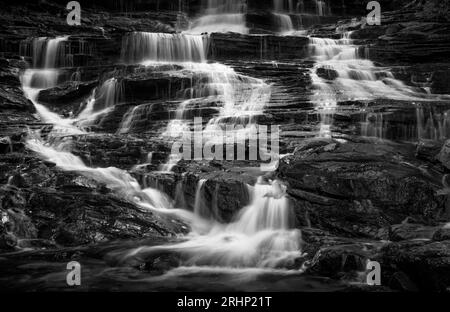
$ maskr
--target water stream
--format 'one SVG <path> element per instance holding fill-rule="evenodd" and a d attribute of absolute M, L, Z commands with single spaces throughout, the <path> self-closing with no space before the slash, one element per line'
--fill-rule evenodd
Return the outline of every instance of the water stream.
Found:
<path fill-rule="evenodd" d="M 208 180 L 200 179 L 197 186 L 193 211 L 189 211 L 178 195 L 183 194 L 182 184 L 177 185 L 177 198 L 172 199 L 158 189 L 142 187 L 129 172 L 114 167 L 104 168 L 93 168 L 86 165 L 81 158 L 71 153 L 70 142 L 72 136 L 89 135 L 89 128 L 99 118 L 121 103 L 125 94 L 120 75 L 102 79 L 86 102 L 84 108 L 76 117 L 64 118 L 53 112 L 39 102 L 39 92 L 56 86 L 62 81 L 60 70 L 65 64 L 64 44 L 69 37 L 52 38 L 38 38 L 33 41 L 33 68 L 25 71 L 22 77 L 22 84 L 26 95 L 33 103 L 43 122 L 52 125 L 51 142 L 45 142 L 38 133 L 30 133 L 26 147 L 63 170 L 76 172 L 104 184 L 117 195 L 141 208 L 155 213 L 172 215 L 182 220 L 190 226 L 191 232 L 169 244 L 153 246 L 134 246 L 109 255 L 119 262 L 148 261 L 165 253 L 176 259 L 179 265 L 168 270 L 161 278 L 175 280 L 181 276 L 198 273 L 241 275 L 274 274 L 278 276 L 301 273 L 300 264 L 303 258 L 302 235 L 296 227 L 292 204 L 283 181 L 259 177 L 254 185 L 246 185 L 251 200 L 235 214 L 231 221 L 226 223 L 216 218 L 217 205 L 206 201 L 204 192 L 208 186 Z M 232 132 L 232 136 L 245 136 L 257 123 L 257 118 L 263 114 L 272 97 L 272 86 L 266 81 L 239 73 L 230 66 L 208 61 L 208 36 L 203 32 L 230 31 L 248 33 L 245 20 L 246 1 L 209 0 L 205 3 L 203 12 L 185 33 L 173 34 L 134 32 L 123 37 L 121 59 L 126 65 L 150 68 L 167 65 L 179 75 L 190 78 L 191 85 L 184 90 L 175 113 L 165 129 L 160 132 L 162 142 L 174 142 L 193 131 L 193 119 L 188 112 L 194 108 L 214 108 L 217 112 L 200 125 L 204 144 L 227 139 L 216 134 L 228 126 L 240 128 Z M 309 54 L 314 63 L 309 73 L 312 81 L 312 93 L 310 99 L 321 118 L 318 136 L 331 137 L 333 118 L 340 102 L 385 99 L 420 102 L 439 99 L 418 88 L 411 87 L 396 79 L 388 68 L 378 67 L 370 60 L 360 57 L 360 49 L 351 39 L 351 33 L 344 33 L 339 40 L 310 37 Z M 292 1 L 274 1 L 274 11 L 280 32 L 294 31 L 290 14 L 304 10 L 303 5 L 296 7 Z M 125 135 L 133 132 L 136 124 L 147 113 L 148 105 L 139 103 L 124 114 L 117 135 Z M 171 154 L 159 170 L 170 175 L 181 159 L 178 154 Z M 318 16 L 330 14 L 326 1 L 315 1 Z M 383 137 L 382 125 L 375 130 L 366 128 L 365 135 Z M 383 125 L 383 116 L 378 116 L 375 123 Z"/>
<path fill-rule="evenodd" d="M 117 78 L 110 78 L 92 93 L 84 109 L 76 119 L 65 119 L 54 113 L 38 102 L 38 96 L 43 87 L 48 88 L 56 86 L 58 82 L 59 69 L 48 66 L 41 69 L 31 69 L 26 71 L 22 79 L 23 87 L 27 95 L 33 102 L 43 120 L 53 125 L 54 129 L 50 135 L 55 138 L 49 143 L 44 142 L 37 133 L 31 133 L 27 142 L 27 148 L 66 171 L 74 171 L 104 184 L 119 196 L 141 207 L 158 213 L 171 214 L 183 220 L 191 226 L 192 231 L 181 243 L 152 247 L 140 247 L 121 256 L 122 261 L 135 257 L 149 257 L 152 253 L 164 250 L 179 254 L 185 269 L 192 268 L 195 272 L 199 267 L 220 271 L 224 268 L 258 268 L 272 270 L 291 266 L 301 255 L 301 234 L 292 223 L 292 212 L 289 201 L 286 196 L 286 187 L 279 181 L 269 181 L 259 180 L 255 186 L 248 186 L 251 197 L 251 203 L 242 209 L 229 224 L 224 224 L 205 216 L 203 209 L 212 208 L 199 201 L 203 183 L 199 183 L 199 200 L 193 212 L 183 209 L 175 209 L 172 201 L 164 194 L 152 188 L 143 189 L 136 180 L 126 171 L 116 168 L 93 168 L 86 166 L 82 160 L 70 152 L 70 137 L 74 135 L 86 135 L 85 125 L 96 112 L 103 112 L 118 103 L 120 95 Z M 134 33 L 123 40 L 127 48 L 122 52 L 123 59 L 130 63 L 139 62 L 143 64 L 166 63 L 179 64 L 190 73 L 203 75 L 208 78 L 199 88 L 198 97 L 210 100 L 212 96 L 222 103 L 218 116 L 210 121 L 209 129 L 223 125 L 243 124 L 247 126 L 254 123 L 251 117 L 262 112 L 270 97 L 270 87 L 261 80 L 238 74 L 230 67 L 220 64 L 206 64 L 202 36 Z M 58 54 L 54 52 L 67 38 L 59 38 L 46 46 L 45 57 L 49 64 L 58 64 Z M 132 109 L 124 118 L 122 130 L 129 127 L 136 109 Z M 183 118 L 185 103 L 180 105 L 178 117 Z M 64 135 L 57 139 L 61 135 L 60 130 L 64 130 Z M 171 159 L 168 163 L 178 161 Z"/>

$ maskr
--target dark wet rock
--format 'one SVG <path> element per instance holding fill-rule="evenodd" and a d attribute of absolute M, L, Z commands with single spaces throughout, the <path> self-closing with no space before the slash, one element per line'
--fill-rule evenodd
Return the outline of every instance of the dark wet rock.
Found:
<path fill-rule="evenodd" d="M 77 82 L 66 82 L 64 84 L 54 88 L 41 91 L 39 94 L 38 99 L 39 102 L 49 107 L 53 111 L 57 112 L 61 114 L 68 113 L 76 114 L 80 109 L 80 104 L 90 96 L 92 92 L 93 88 L 97 86 L 97 82 L 85 82 L 81 83 Z"/>
<path fill-rule="evenodd" d="M 421 140 L 417 145 L 416 156 L 419 160 L 420 159 L 433 163 L 438 162 L 437 157 L 442 149 L 442 142 L 438 142 L 431 140 Z"/>
<path fill-rule="evenodd" d="M 419 224 L 415 224 L 403 223 L 404 224 L 395 225 L 391 227 L 390 231 L 390 235 L 389 237 L 391 241 L 400 241 L 418 239 L 431 240 L 440 227 L 432 226 L 424 226 Z"/>
<path fill-rule="evenodd" d="M 370 47 L 370 55 L 372 59 L 386 62 L 387 61 L 394 63 L 405 62 L 403 63 L 424 62 L 424 63 L 431 62 L 448 61 L 448 53 L 450 48 L 448 38 L 448 24 L 442 23 L 419 22 L 403 21 L 403 19 L 401 24 L 397 24 L 397 28 L 395 32 L 391 31 L 387 34 L 379 36 L 375 45 Z M 398 17 L 402 19 L 405 17 Z"/>
<path fill-rule="evenodd" d="M 306 57 L 308 49 L 309 39 L 306 37 L 275 36 L 271 35 L 261 36 L 251 36 L 232 33 L 223 34 L 219 33 L 213 33 L 210 37 L 210 55 L 212 59 L 220 60 L 221 59 L 239 58 L 275 60 L 280 60 L 290 58 L 296 59 Z"/>
<path fill-rule="evenodd" d="M 445 70 L 435 71 L 432 76 L 431 92 L 437 94 L 450 94 L 450 68 L 449 70 Z"/>
<path fill-rule="evenodd" d="M 396 274 L 403 274 L 407 275 L 409 280 L 421 291 L 434 291 L 445 292 L 450 285 L 450 241 L 441 241 L 443 242 L 421 241 L 407 241 L 389 244 L 381 249 L 381 255 L 380 260 L 382 268 L 382 282 L 386 285 L 390 285 L 394 282 L 393 288 L 399 281 L 392 281 L 392 277 Z"/>
<path fill-rule="evenodd" d="M 176 77 L 167 76 L 163 77 L 155 77 L 149 78 L 139 77 L 124 80 L 124 90 L 125 94 L 129 95 L 129 101 L 148 101 L 162 99 L 173 99 L 177 97 L 178 92 L 182 92 L 183 89 L 188 88 L 191 84 L 191 80 L 187 77 Z"/>
<path fill-rule="evenodd" d="M 335 80 L 339 75 L 335 69 L 329 68 L 321 67 L 316 70 L 317 75 L 322 78 L 329 80 Z"/>
<path fill-rule="evenodd" d="M 165 273 L 170 270 L 180 266 L 181 262 L 180 256 L 173 252 L 162 252 L 160 253 L 153 254 L 145 259 L 145 264 L 144 269 L 152 274 L 159 275 Z"/>
<path fill-rule="evenodd" d="M 166 227 L 172 227 L 169 220 L 166 221 L 161 217 L 137 207 L 111 195 L 91 194 L 84 192 L 75 192 L 47 190 L 40 190 L 31 197 L 29 204 L 33 219 L 37 224 L 37 228 L 39 232 L 39 237 L 47 239 L 53 239 L 59 244 L 66 246 L 74 246 L 121 238 L 135 238 L 156 235 L 170 235 L 177 232 Z"/>
<path fill-rule="evenodd" d="M 206 179 L 201 199 L 206 207 L 212 207 L 212 211 L 204 213 L 206 218 L 210 214 L 216 219 L 221 221 L 230 222 L 236 215 L 239 210 L 249 204 L 250 198 L 249 191 L 246 184 L 236 179 L 234 174 L 215 173 L 217 174 L 208 175 L 202 178 Z"/>
<path fill-rule="evenodd" d="M 375 254 L 377 250 L 375 247 L 368 244 L 359 243 L 353 243 L 349 244 L 343 244 L 320 249 L 311 261 L 308 273 L 317 274 L 337 279 L 348 279 L 356 281 L 359 280 L 358 273 L 366 271 L 366 263 Z"/>
<path fill-rule="evenodd" d="M 142 167 L 137 168 L 132 172 L 142 184 L 147 187 L 151 187 L 162 191 L 171 197 L 176 207 L 183 207 L 193 211 L 196 203 L 196 201 L 201 214 L 206 218 L 210 218 L 224 222 L 230 222 L 242 208 L 249 204 L 250 198 L 248 186 L 255 184 L 256 178 L 246 173 L 234 172 L 225 172 L 223 167 L 216 167 L 216 168 L 199 163 L 193 163 L 186 166 L 182 173 L 171 173 L 153 172 L 147 173 L 148 167 Z M 203 180 L 202 187 L 199 191 L 200 180 Z"/>
<path fill-rule="evenodd" d="M 75 246 L 123 238 L 134 238 L 158 236 L 171 236 L 186 230 L 185 226 L 179 221 L 169 217 L 158 215 L 138 207 L 124 199 L 112 194 L 110 190 L 93 179 L 73 172 L 61 172 L 54 165 L 21 155 L 16 159 L 11 157 L 2 159 L 7 161 L 17 170 L 10 180 L 11 185 L 4 186 L 0 191 L 0 209 L 10 225 L 7 233 L 12 235 L 24 243 L 19 245 L 46 246 L 45 241 L 49 241 L 65 246 Z M 13 165 L 14 161 L 18 164 L 19 169 Z"/>
<path fill-rule="evenodd" d="M 17 238 L 14 234 L 8 233 L 2 233 L 4 234 L 0 234 L 0 251 L 9 251 L 14 250 L 18 243 L 18 239 Z"/>
<path fill-rule="evenodd" d="M 447 141 L 446 141 L 437 157 L 438 159 L 445 168 L 450 169 L 450 140 L 449 140 Z"/>
<path fill-rule="evenodd" d="M 397 156 L 400 151 L 386 145 L 343 143 L 331 140 L 312 140 L 299 147 L 293 156 L 288 156 L 281 161 L 278 171 L 279 177 L 289 183 L 289 193 L 295 200 L 296 213 L 301 224 L 309 222 L 315 227 L 346 235 L 386 238 L 382 228 L 402 222 L 407 216 L 416 216 L 425 223 L 440 219 L 445 213 L 445 197 L 437 195 L 441 181 L 432 179 L 416 168 L 404 163 L 402 157 Z"/>
<path fill-rule="evenodd" d="M 4 65 L 0 67 L 0 107 L 1 111 L 12 110 L 20 112 L 25 112 L 34 113 L 35 111 L 33 104 L 27 99 L 25 97 L 21 88 L 21 84 L 19 76 L 19 68 L 15 67 L 14 64 L 10 66 L 10 61 L 5 59 L 0 59 Z"/>
<path fill-rule="evenodd" d="M 112 166 L 117 168 L 129 170 L 135 166 L 147 162 L 150 152 L 161 150 L 164 148 L 157 141 L 155 142 L 145 137 L 141 138 L 132 136 L 118 136 L 110 134 L 91 134 L 75 137 L 71 143 L 71 149 L 74 154 L 82 158 L 86 165 L 93 167 L 108 167 Z"/>
<path fill-rule="evenodd" d="M 435 233 L 432 239 L 435 241 L 443 241 L 450 240 L 450 226 L 446 226 L 446 227 L 441 228 L 437 231 Z"/>

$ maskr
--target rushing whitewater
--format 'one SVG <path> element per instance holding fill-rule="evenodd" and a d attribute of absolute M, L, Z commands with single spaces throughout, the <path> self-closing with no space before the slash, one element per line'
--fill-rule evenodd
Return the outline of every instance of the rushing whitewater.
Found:
<path fill-rule="evenodd" d="M 427 95 L 416 88 L 409 87 L 395 78 L 387 68 L 377 67 L 371 60 L 359 58 L 359 47 L 354 45 L 350 38 L 351 33 L 344 33 L 343 38 L 339 40 L 319 38 L 310 38 L 310 53 L 316 63 L 311 70 L 311 75 L 313 90 L 311 100 L 316 106 L 322 118 L 320 136 L 331 136 L 330 130 L 331 120 L 339 102 L 377 99 L 382 98 L 389 99 L 418 101 L 426 99 Z"/>
<path fill-rule="evenodd" d="M 200 35 L 178 34 L 152 33 L 144 32 L 135 32 L 129 34 L 123 38 L 121 56 L 122 60 L 131 64 L 149 61 L 160 62 L 206 62 L 207 45 L 208 37 Z"/>
<path fill-rule="evenodd" d="M 273 13 L 273 15 L 275 19 L 275 24 L 280 32 L 283 33 L 288 33 L 294 31 L 294 28 L 291 17 L 289 15 L 285 14 L 277 13 Z"/>
<path fill-rule="evenodd" d="M 189 93 L 193 98 L 184 101 L 180 104 L 176 114 L 176 118 L 170 121 L 163 135 L 180 140 L 188 132 L 192 130 L 192 121 L 185 117 L 187 110 L 191 109 L 193 105 L 208 105 L 220 103 L 219 111 L 217 115 L 209 120 L 204 128 L 199 130 L 204 132 L 202 134 L 203 145 L 225 142 L 228 138 L 217 136 L 218 130 L 226 130 L 227 126 L 237 127 L 235 132 L 228 132 L 225 134 L 240 138 L 245 137 L 256 123 L 256 117 L 262 114 L 271 97 L 271 87 L 262 80 L 238 74 L 230 67 L 220 64 L 210 64 L 192 63 L 190 64 L 183 64 L 184 68 L 198 77 L 199 84 L 192 87 Z M 177 162 L 181 160 L 179 154 L 174 154 L 169 157 L 168 163 L 161 168 L 162 171 L 170 171 Z M 127 125 L 132 124 L 132 120 L 139 119 L 139 116 L 132 117 L 128 116 L 131 122 L 127 122 Z M 139 110 L 134 110 L 135 114 Z"/>
<path fill-rule="evenodd" d="M 252 200 L 249 206 L 244 208 L 236 217 L 235 221 L 226 225 L 217 222 L 211 212 L 212 208 L 205 203 L 202 197 L 203 186 L 206 181 L 200 180 L 193 213 L 185 210 L 174 209 L 172 200 L 162 193 L 152 188 L 142 189 L 136 179 L 127 172 L 116 168 L 90 168 L 78 157 L 71 153 L 71 136 L 53 137 L 51 144 L 43 142 L 39 135 L 31 133 L 26 147 L 37 153 L 63 170 L 75 171 L 104 184 L 117 194 L 143 208 L 162 213 L 174 214 L 190 223 L 193 231 L 186 241 L 177 245 L 148 248 L 139 248 L 128 255 L 129 256 L 161 250 L 169 250 L 186 256 L 185 266 L 205 266 L 213 269 L 215 266 L 245 268 L 276 268 L 290 265 L 301 256 L 301 232 L 294 229 L 291 223 L 293 219 L 291 208 L 286 193 L 286 187 L 278 181 L 265 182 L 261 179 L 254 187 L 249 186 Z M 208 100 L 220 100 L 223 104 L 218 117 L 210 123 L 216 125 L 231 123 L 247 123 L 252 119 L 247 117 L 241 120 L 243 114 L 252 116 L 256 113 L 261 113 L 270 97 L 270 87 L 260 80 L 236 74 L 229 66 L 202 63 L 203 57 L 201 53 L 193 54 L 190 45 L 177 45 L 187 37 L 166 37 L 158 35 L 135 35 L 132 43 L 147 37 L 148 43 L 138 47 L 134 46 L 124 52 L 124 57 L 131 61 L 184 61 L 196 59 L 199 63 L 184 63 L 184 69 L 202 77 L 197 81 L 203 81 L 189 91 L 190 96 Z M 120 82 L 114 77 L 106 80 L 100 88 L 93 91 L 77 120 L 65 119 L 50 111 L 36 100 L 41 89 L 57 86 L 59 71 L 55 69 L 27 70 L 21 79 L 26 93 L 33 102 L 44 121 L 54 124 L 55 128 L 65 127 L 69 134 L 83 134 L 74 124 L 81 125 L 98 111 L 102 112 L 117 104 L 121 97 Z M 134 113 L 140 110 L 135 108 L 125 117 L 122 128 L 131 127 Z M 188 103 L 180 104 L 177 116 L 181 121 Z M 56 55 L 52 46 L 46 58 L 53 60 Z M 180 159 L 171 159 L 168 166 L 172 166 Z M 156 49 L 148 45 L 149 42 L 156 43 Z M 168 53 L 166 58 L 158 53 Z M 198 44 L 194 50 L 199 51 Z M 127 56 L 127 51 L 133 52 Z"/>
<path fill-rule="evenodd" d="M 261 178 L 254 187 L 250 187 L 252 198 L 250 205 L 244 208 L 237 216 L 234 222 L 225 225 L 204 220 L 198 215 L 193 225 L 194 231 L 189 237 L 187 241 L 174 245 L 138 248 L 125 255 L 124 260 L 135 257 L 146 258 L 163 251 L 178 254 L 182 260 L 182 265 L 192 267 L 195 271 L 199 267 L 207 267 L 221 271 L 220 267 L 225 268 L 249 268 L 253 267 L 271 269 L 292 266 L 296 260 L 302 257 L 301 248 L 301 232 L 292 228 L 293 214 L 286 193 L 286 187 L 277 180 L 266 182 Z M 200 185 L 206 182 L 201 180 Z"/>
<path fill-rule="evenodd" d="M 56 67 L 60 64 L 65 64 L 64 43 L 70 38 L 66 36 L 52 39 L 44 38 L 37 38 L 32 40 L 33 52 L 33 64 L 36 66 L 43 66 L 43 69 L 27 69 L 23 74 L 21 78 L 22 86 L 25 94 L 31 101 L 44 122 L 50 123 L 54 125 L 53 131 L 62 134 L 84 133 L 73 125 L 75 120 L 61 118 L 58 114 L 52 112 L 42 104 L 38 103 L 38 98 L 40 91 L 54 87 L 58 84 L 60 77 L 60 72 Z M 27 51 L 21 51 L 25 53 Z"/>
<path fill-rule="evenodd" d="M 193 21 L 190 27 L 186 32 L 193 34 L 212 33 L 217 32 L 221 33 L 232 32 L 247 34 L 249 30 L 246 25 L 246 21 L 245 14 L 247 10 L 246 1 L 242 0 L 203 0 L 202 6 L 204 9 L 204 14 L 197 19 Z"/>
<path fill-rule="evenodd" d="M 75 171 L 104 184 L 118 195 L 146 209 L 149 209 L 163 213 L 167 213 L 174 214 L 187 219 L 191 219 L 190 214 L 186 211 L 181 211 L 173 208 L 170 199 L 164 194 L 154 189 L 142 189 L 136 179 L 131 176 L 128 172 L 114 167 L 106 168 L 93 168 L 87 167 L 81 159 L 70 152 L 70 141 L 64 140 L 57 141 L 52 145 L 45 144 L 42 140 L 36 137 L 31 137 L 26 144 L 27 148 L 37 153 L 45 159 L 54 163 L 60 168 L 67 171 Z"/>
<path fill-rule="evenodd" d="M 117 79 L 113 77 L 103 82 L 100 88 L 94 90 L 91 96 L 86 100 L 85 106 L 83 110 L 78 116 L 76 120 L 76 124 L 81 128 L 86 128 L 95 124 L 97 120 L 101 119 L 101 117 L 105 115 L 113 109 L 115 105 L 119 104 L 122 100 L 124 96 L 123 83 Z"/>
<path fill-rule="evenodd" d="M 65 44 L 68 40 L 70 36 L 62 36 L 60 37 L 52 38 L 40 37 L 22 41 L 20 47 L 20 51 L 21 55 L 28 56 L 32 56 L 33 68 L 38 68 L 53 69 L 58 67 L 62 67 L 66 66 L 68 61 L 68 57 L 66 54 Z"/>

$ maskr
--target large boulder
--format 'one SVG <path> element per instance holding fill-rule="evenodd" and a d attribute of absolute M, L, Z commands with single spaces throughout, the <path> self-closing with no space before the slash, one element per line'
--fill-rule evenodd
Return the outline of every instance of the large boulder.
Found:
<path fill-rule="evenodd" d="M 97 82 L 77 82 L 71 81 L 50 89 L 44 90 L 39 93 L 38 100 L 41 103 L 49 107 L 53 111 L 61 113 L 71 113 L 76 114 L 80 109 L 80 104 L 89 97 L 92 92 L 93 88 L 97 86 Z"/>
<path fill-rule="evenodd" d="M 441 187 L 439 177 L 431 178 L 420 170 L 406 162 L 401 154 L 401 149 L 384 144 L 346 143 L 325 139 L 306 140 L 294 153 L 281 161 L 278 171 L 279 177 L 289 183 L 289 192 L 296 202 L 296 213 L 301 224 L 309 224 L 342 235 L 387 238 L 389 226 L 401 223 L 407 216 L 414 216 L 423 223 L 432 223 L 437 220 L 450 218 L 445 206 L 446 196 L 436 193 Z"/>
<path fill-rule="evenodd" d="M 394 286 L 399 282 L 394 280 L 399 274 L 406 275 L 411 282 L 415 285 L 418 290 L 437 292 L 435 291 L 443 292 L 447 291 L 450 286 L 450 241 L 433 242 L 433 241 L 415 240 L 389 244 L 380 250 L 381 256 L 378 260 L 381 264 L 382 270 L 382 283 Z"/>
<path fill-rule="evenodd" d="M 52 163 L 44 162 L 32 157 L 23 158 L 15 169 L 16 174 L 10 170 L 9 184 L 0 189 L 0 210 L 2 217 L 2 227 L 0 231 L 2 239 L 2 246 L 14 247 L 14 237 L 20 241 L 27 240 L 26 244 L 32 243 L 34 248 L 40 245 L 30 240 L 38 240 L 48 246 L 52 242 L 62 246 L 76 246 L 112 240 L 162 236 L 173 236 L 188 230 L 183 223 L 171 217 L 157 214 L 148 210 L 143 209 L 124 198 L 115 194 L 103 184 L 93 178 L 87 177 L 75 172 L 65 172 L 60 170 Z"/>

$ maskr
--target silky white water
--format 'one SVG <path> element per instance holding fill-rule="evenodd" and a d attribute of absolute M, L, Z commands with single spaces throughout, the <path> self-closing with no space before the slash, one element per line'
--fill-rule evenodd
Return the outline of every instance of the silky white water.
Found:
<path fill-rule="evenodd" d="M 127 35 L 123 38 L 121 56 L 122 60 L 131 64 L 149 61 L 158 62 L 206 62 L 207 37 L 201 35 L 179 34 L 154 33 L 142 32 L 134 32 Z"/>
<path fill-rule="evenodd" d="M 294 13 L 294 0 L 273 0 L 273 5 L 275 13 L 276 12 L 283 12 Z"/>
<path fill-rule="evenodd" d="M 66 37 L 59 37 L 52 39 L 48 40 L 47 43 L 45 57 L 45 68 L 56 68 L 57 64 L 58 58 L 65 62 L 65 54 L 61 44 L 66 41 L 67 41 L 69 37 L 65 36 Z"/>
<path fill-rule="evenodd" d="M 294 29 L 294 28 L 291 17 L 289 15 L 285 14 L 277 13 L 273 13 L 275 20 L 275 24 L 280 32 L 283 34 L 284 33 L 289 33 L 295 30 Z"/>
<path fill-rule="evenodd" d="M 204 210 L 212 209 L 201 202 L 201 194 L 205 181 L 199 181 L 198 199 L 195 204 L 194 212 L 174 208 L 172 200 L 162 193 L 152 188 L 142 189 L 137 181 L 128 172 L 115 168 L 89 168 L 81 159 L 70 152 L 71 143 L 70 136 L 53 139 L 51 145 L 42 141 L 38 134 L 30 135 L 27 147 L 63 170 L 74 171 L 104 184 L 118 195 L 144 209 L 149 209 L 156 212 L 174 214 L 189 223 L 193 230 L 185 242 L 172 246 L 153 247 L 153 250 L 169 250 L 183 253 L 187 258 L 183 265 L 194 268 L 199 266 L 213 269 L 217 266 L 231 268 L 276 268 L 290 265 L 301 256 L 301 238 L 300 231 L 291 229 L 292 213 L 286 194 L 286 188 L 278 181 L 265 182 L 261 179 L 254 187 L 248 186 L 252 197 L 250 205 L 242 210 L 230 224 L 221 224 L 211 218 L 203 219 Z M 212 124 L 220 124 L 221 118 L 233 116 L 239 120 L 238 111 L 250 114 L 262 111 L 270 95 L 270 88 L 260 80 L 236 74 L 229 66 L 200 63 L 184 64 L 186 70 L 199 74 L 209 77 L 206 83 L 191 93 L 204 98 L 217 97 L 224 103 L 218 118 Z M 42 118 L 56 127 L 66 127 L 70 134 L 84 134 L 74 125 L 77 120 L 67 120 L 50 111 L 36 101 L 41 88 L 54 87 L 57 83 L 58 71 L 42 71 L 28 70 L 22 78 L 23 86 Z M 97 105 L 103 104 L 99 111 L 117 103 L 117 81 L 113 78 L 104 83 L 99 91 L 94 90 L 79 118 L 83 119 L 94 113 Z M 144 247 L 129 253 L 127 257 L 153 252 Z M 106 93 L 102 102 L 96 104 L 96 93 Z M 182 118 L 185 106 L 181 105 L 178 117 Z M 40 88 L 33 88 L 38 84 Z"/>
<path fill-rule="evenodd" d="M 323 38 L 310 38 L 309 50 L 312 57 L 316 62 L 310 72 L 313 90 L 311 98 L 321 116 L 321 123 L 320 136 L 330 136 L 331 117 L 335 112 L 339 102 L 350 101 L 363 101 L 377 99 L 391 99 L 407 101 L 418 101 L 429 100 L 431 97 L 417 88 L 410 87 L 395 78 L 389 69 L 375 66 L 374 62 L 359 57 L 358 46 L 355 46 L 350 38 L 351 33 L 344 33 L 342 39 L 338 40 Z M 318 71 L 328 71 L 327 75 L 333 78 L 320 76 Z"/>
<path fill-rule="evenodd" d="M 250 187 L 252 199 L 250 205 L 242 209 L 236 217 L 235 221 L 228 224 L 222 224 L 204 221 L 197 216 L 194 226 L 195 231 L 191 233 L 186 242 L 172 245 L 152 247 L 141 247 L 133 250 L 124 256 L 124 260 L 135 257 L 146 258 L 163 251 L 178 254 L 183 259 L 182 264 L 195 270 L 201 267 L 219 271 L 223 268 L 259 268 L 272 269 L 291 266 L 298 259 L 302 257 L 301 248 L 301 234 L 299 230 L 293 229 L 293 213 L 285 193 L 285 186 L 277 180 L 266 182 L 260 179 L 254 187 Z"/>
<path fill-rule="evenodd" d="M 212 33 L 216 32 L 220 33 L 235 32 L 235 33 L 248 34 L 249 30 L 246 25 L 246 21 L 245 14 L 247 10 L 246 0 L 204 0 L 202 4 L 203 10 L 203 15 L 198 18 L 191 23 L 190 28 L 185 32 L 192 34 Z"/>
<path fill-rule="evenodd" d="M 98 120 L 112 110 L 114 106 L 120 103 L 124 96 L 123 84 L 117 79 L 113 77 L 103 82 L 100 88 L 95 88 L 86 102 L 83 111 L 78 116 L 76 120 L 77 126 L 83 129 L 93 125 Z"/>

